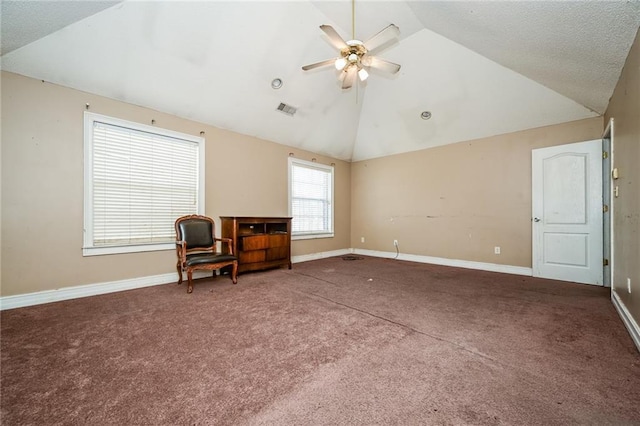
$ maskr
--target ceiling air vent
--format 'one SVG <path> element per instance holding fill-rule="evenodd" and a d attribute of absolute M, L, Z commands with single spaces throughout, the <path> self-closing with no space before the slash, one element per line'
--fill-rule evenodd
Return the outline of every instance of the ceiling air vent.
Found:
<path fill-rule="evenodd" d="M 280 103 L 277 108 L 277 110 L 282 112 L 290 116 L 292 116 L 296 113 L 297 109 L 295 107 L 288 105 L 284 103 Z"/>

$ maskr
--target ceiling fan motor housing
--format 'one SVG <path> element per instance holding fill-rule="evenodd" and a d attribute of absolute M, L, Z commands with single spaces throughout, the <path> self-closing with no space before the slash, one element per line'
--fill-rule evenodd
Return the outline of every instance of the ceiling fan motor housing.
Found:
<path fill-rule="evenodd" d="M 359 64 L 363 56 L 368 52 L 362 41 L 356 40 L 351 40 L 346 42 L 347 46 L 340 51 L 341 56 L 349 62 L 347 63 L 353 64 L 355 63 Z"/>

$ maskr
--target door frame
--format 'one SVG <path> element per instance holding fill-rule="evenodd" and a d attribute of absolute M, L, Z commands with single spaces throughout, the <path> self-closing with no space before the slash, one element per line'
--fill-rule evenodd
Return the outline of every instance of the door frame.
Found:
<path fill-rule="evenodd" d="M 614 219 L 614 183 L 611 173 L 614 162 L 614 118 L 610 118 L 604 131 L 602 136 L 603 146 L 603 152 L 608 152 L 608 161 L 603 161 L 603 201 L 609 205 L 608 213 L 603 213 L 604 217 L 608 215 L 607 222 L 603 216 L 603 224 L 608 223 L 609 226 L 603 226 L 603 256 L 609 259 L 609 266 L 604 266 L 603 275 L 603 280 L 604 286 L 613 288 L 614 278 Z M 604 198 L 608 195 L 607 199 Z"/>

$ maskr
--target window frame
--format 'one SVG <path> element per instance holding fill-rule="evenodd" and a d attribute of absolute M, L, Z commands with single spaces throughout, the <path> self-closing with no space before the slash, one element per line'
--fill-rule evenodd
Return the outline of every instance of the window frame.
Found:
<path fill-rule="evenodd" d="M 296 157 L 288 157 L 288 214 L 294 221 L 292 204 L 293 198 L 293 185 L 292 172 L 294 165 L 328 172 L 330 179 L 330 195 L 328 201 L 330 205 L 330 230 L 319 232 L 296 232 L 292 230 L 292 240 L 316 239 L 325 238 L 330 238 L 334 237 L 335 219 L 334 211 L 335 207 L 334 198 L 335 200 L 335 170 L 334 166 L 330 166 L 295 158 Z"/>
<path fill-rule="evenodd" d="M 170 250 L 175 250 L 175 242 L 139 244 L 126 244 L 106 246 L 95 246 L 93 231 L 93 191 L 94 187 L 93 176 L 93 157 L 94 147 L 93 138 L 94 134 L 93 130 L 95 122 L 127 128 L 132 130 L 156 134 L 160 136 L 185 140 L 196 143 L 198 147 L 198 163 L 197 214 L 203 215 L 205 207 L 205 137 L 196 136 L 108 116 L 85 111 L 84 116 L 84 197 L 83 256 L 90 256 Z"/>

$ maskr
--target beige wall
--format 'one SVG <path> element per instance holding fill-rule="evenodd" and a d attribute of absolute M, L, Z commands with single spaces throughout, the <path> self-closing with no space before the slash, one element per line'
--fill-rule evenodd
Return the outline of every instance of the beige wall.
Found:
<path fill-rule="evenodd" d="M 335 238 L 300 241 L 294 241 L 292 251 L 296 255 L 348 248 L 350 244 L 350 164 L 278 144 L 223 130 L 148 109 L 9 73 L 2 72 L 2 236 L 1 240 L 2 276 L 0 295 L 5 296 L 175 272 L 175 251 L 85 257 L 82 256 L 83 225 L 83 114 L 86 102 L 90 104 L 90 111 L 149 125 L 153 118 L 159 127 L 196 135 L 204 130 L 206 139 L 206 214 L 217 219 L 222 215 L 286 216 L 288 212 L 287 170 L 289 153 L 293 152 L 297 158 L 309 160 L 314 157 L 322 164 L 335 163 Z"/>
<path fill-rule="evenodd" d="M 403 154 L 352 163 L 352 206 L 351 245 L 356 248 L 394 252 L 393 240 L 398 239 L 401 253 L 519 266 L 531 268 L 531 149 L 601 138 L 603 118 L 593 118 Z M 494 246 L 501 246 L 501 255 L 494 255 Z"/>
<path fill-rule="evenodd" d="M 614 199 L 613 208 L 614 236 L 614 278 L 613 287 L 638 324 L 640 324 L 640 32 L 638 32 L 605 115 L 606 123 L 610 118 L 614 118 L 614 162 L 612 167 L 618 168 L 620 177 L 615 183 L 619 188 L 619 197 Z M 627 278 L 631 279 L 631 294 L 627 290 Z"/>
<path fill-rule="evenodd" d="M 82 115 L 88 102 L 92 111 L 146 124 L 155 118 L 157 126 L 192 134 L 206 133 L 206 213 L 214 218 L 223 215 L 287 215 L 287 158 L 290 151 L 303 160 L 316 157 L 321 164 L 336 163 L 336 238 L 293 242 L 294 256 L 352 247 L 393 252 L 393 239 L 398 239 L 402 253 L 531 267 L 531 149 L 600 138 L 603 128 L 603 118 L 589 119 L 351 164 L 79 91 L 4 72 L 2 78 L 1 226 L 2 296 L 173 272 L 174 252 L 82 257 L 83 177 Z M 636 290 L 640 292 L 638 217 L 640 209 L 638 192 L 640 123 L 638 60 L 639 44 L 636 40 L 606 116 L 615 118 L 616 165 L 621 171 L 621 195 L 615 207 L 616 243 L 615 285 L 621 288 L 629 275 Z M 629 295 L 620 293 L 638 321 L 640 304 Z M 502 255 L 493 254 L 494 246 L 501 246 Z M 37 257 L 33 255 L 34 247 L 40 247 Z"/>

